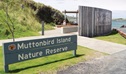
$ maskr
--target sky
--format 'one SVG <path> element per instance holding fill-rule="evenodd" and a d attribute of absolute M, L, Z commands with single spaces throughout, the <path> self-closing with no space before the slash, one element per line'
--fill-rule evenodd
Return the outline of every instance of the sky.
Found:
<path fill-rule="evenodd" d="M 126 18 L 126 8 L 125 10 L 126 4 L 126 0 L 34 0 L 35 2 L 39 2 L 52 7 L 61 11 L 61 12 L 65 10 L 71 11 L 75 11 L 78 10 L 78 6 L 85 6 L 96 7 L 106 9 L 111 10 L 113 14 L 113 18 Z M 73 15 L 74 17 L 74 14 L 66 14 L 69 15 Z"/>

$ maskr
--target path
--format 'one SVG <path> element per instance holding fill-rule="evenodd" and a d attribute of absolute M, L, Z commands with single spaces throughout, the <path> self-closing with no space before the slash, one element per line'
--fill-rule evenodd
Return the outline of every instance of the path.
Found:
<path fill-rule="evenodd" d="M 99 58 L 95 58 L 95 59 L 84 62 L 82 62 L 73 66 L 67 68 L 67 69 L 60 71 L 57 72 L 57 74 L 126 74 L 126 50 L 119 52 L 118 53 L 107 56 L 106 56 Z"/>
<path fill-rule="evenodd" d="M 126 45 L 119 44 L 111 42 L 100 40 L 92 38 L 84 37 L 78 36 L 78 45 L 84 46 L 88 48 L 89 48 L 102 52 L 110 54 L 115 54 L 113 53 L 119 52 L 125 50 L 126 50 Z"/>
<path fill-rule="evenodd" d="M 85 37 L 79 36 L 78 37 L 78 45 L 93 49 L 98 51 L 110 54 L 112 54 L 122 51 L 126 49 L 126 46 L 124 45 L 119 44 L 105 41 L 99 40 L 92 38 Z M 43 36 L 36 36 L 30 37 L 16 38 L 16 41 L 27 40 L 33 39 L 44 38 L 58 36 L 70 35 L 75 34 L 77 35 L 76 31 L 75 33 L 71 33 L 63 34 L 62 35 L 61 30 L 62 29 L 58 28 L 55 30 L 45 31 L 45 35 Z M 12 42 L 12 39 L 7 39 L 9 40 L 0 40 L 0 46 L 2 46 L 2 43 L 7 42 Z"/>

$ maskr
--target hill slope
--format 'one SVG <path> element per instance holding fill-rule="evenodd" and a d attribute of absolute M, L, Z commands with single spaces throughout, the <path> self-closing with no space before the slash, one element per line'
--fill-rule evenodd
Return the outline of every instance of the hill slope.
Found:
<path fill-rule="evenodd" d="M 8 24 L 12 26 L 9 27 L 13 30 L 14 27 L 14 31 L 15 37 L 29 36 L 34 35 L 38 35 L 38 31 L 42 30 L 41 29 L 41 21 L 44 20 L 46 24 L 45 27 L 45 29 L 52 29 L 52 27 L 51 26 L 55 24 L 51 22 L 55 22 L 56 23 L 63 20 L 63 16 L 62 13 L 55 9 L 51 7 L 45 5 L 43 4 L 33 2 L 35 1 L 29 0 L 0 0 L 0 39 L 12 38 L 11 32 L 8 26 Z M 9 16 L 11 20 L 11 22 L 7 16 L 6 11 L 7 11 Z M 49 24 L 50 23 L 52 24 Z"/>

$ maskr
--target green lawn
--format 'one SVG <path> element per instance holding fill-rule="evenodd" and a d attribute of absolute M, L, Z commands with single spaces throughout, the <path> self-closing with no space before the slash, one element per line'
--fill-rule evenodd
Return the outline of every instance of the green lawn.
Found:
<path fill-rule="evenodd" d="M 39 36 L 39 34 L 40 36 L 39 31 L 33 31 L 29 30 L 25 31 L 19 30 L 21 31 L 15 31 L 14 34 L 15 38 L 25 37 L 32 36 Z M 12 39 L 12 35 L 11 34 L 7 35 L 1 34 L 0 39 L 0 40 L 7 39 Z M 44 29 L 47 30 L 53 30 L 54 28 L 55 27 L 49 24 L 46 24 Z M 4 32 L 3 31 L 3 33 L 4 33 Z"/>
<path fill-rule="evenodd" d="M 118 33 L 114 31 L 112 31 L 111 34 L 104 36 L 94 37 L 97 39 L 108 41 L 117 43 L 126 45 L 126 39 L 123 37 Z"/>
<path fill-rule="evenodd" d="M 49 56 L 36 59 L 26 61 L 22 62 L 9 65 L 9 68 L 10 72 L 8 73 L 25 74 L 29 74 L 44 73 L 50 73 L 48 74 L 52 73 L 50 74 L 57 72 L 55 71 L 60 70 L 66 68 L 67 68 L 67 67 L 80 62 L 83 61 L 84 61 L 94 58 L 99 57 L 104 55 L 105 54 L 89 49 L 84 47 L 78 46 L 77 53 L 77 57 L 73 57 L 72 52 L 73 51 L 58 54 Z M 3 67 L 3 58 L 2 47 L 0 47 L 0 74 L 4 74 Z"/>

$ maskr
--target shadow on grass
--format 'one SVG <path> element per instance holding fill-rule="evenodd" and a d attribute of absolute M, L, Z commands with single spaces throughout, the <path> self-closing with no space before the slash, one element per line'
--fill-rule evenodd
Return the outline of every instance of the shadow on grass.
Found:
<path fill-rule="evenodd" d="M 118 30 L 117 32 L 114 28 L 110 33 L 110 34 L 104 36 L 114 35 L 118 33 Z"/>
<path fill-rule="evenodd" d="M 98 37 L 103 37 L 101 36 L 105 37 L 103 36 L 109 36 L 114 35 L 118 33 L 118 30 L 117 32 L 114 28 L 110 33 L 99 36 L 95 36 Z"/>
<path fill-rule="evenodd" d="M 79 57 L 82 56 L 84 56 L 84 54 L 80 54 L 82 55 L 76 55 L 74 58 L 74 56 L 62 59 L 49 62 L 46 63 L 33 66 L 31 66 L 19 69 L 11 70 L 10 69 L 9 73 L 16 73 L 21 71 L 24 70 L 31 68 L 35 68 L 36 67 L 42 66 L 53 63 L 66 60 Z"/>

